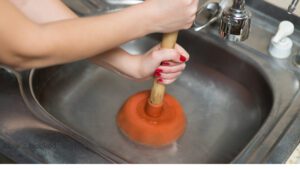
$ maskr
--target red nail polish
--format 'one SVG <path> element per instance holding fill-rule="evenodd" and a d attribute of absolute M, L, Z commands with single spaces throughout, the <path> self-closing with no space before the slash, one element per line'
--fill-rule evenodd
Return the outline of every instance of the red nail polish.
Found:
<path fill-rule="evenodd" d="M 158 69 L 160 68 L 156 69 L 155 73 L 156 72 L 161 73 L 163 72 L 162 69 Z"/>
<path fill-rule="evenodd" d="M 180 61 L 183 62 L 185 62 L 187 60 L 186 57 L 185 57 L 181 55 L 180 57 Z"/>
<path fill-rule="evenodd" d="M 171 65 L 167 62 L 162 62 L 161 65 L 164 66 L 168 66 Z"/>
<path fill-rule="evenodd" d="M 159 77 L 161 76 L 161 73 L 157 72 L 156 73 L 155 71 L 154 76 Z"/>
<path fill-rule="evenodd" d="M 157 80 L 158 82 L 162 83 L 163 82 L 163 78 L 162 80 L 161 78 Z"/>

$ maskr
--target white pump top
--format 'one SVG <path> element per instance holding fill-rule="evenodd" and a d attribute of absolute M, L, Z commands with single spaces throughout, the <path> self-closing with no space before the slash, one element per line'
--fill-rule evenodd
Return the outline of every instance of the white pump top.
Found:
<path fill-rule="evenodd" d="M 279 43 L 279 41 L 288 36 L 292 35 L 294 31 L 294 27 L 293 23 L 292 23 L 289 21 L 282 21 L 279 25 L 278 30 L 276 34 L 273 38 L 272 41 L 276 42 L 274 43 Z"/>
<path fill-rule="evenodd" d="M 279 25 L 278 30 L 274 37 L 271 40 L 270 46 L 269 47 L 269 51 L 272 56 L 277 58 L 281 58 L 281 59 L 289 57 L 291 53 L 293 44 L 292 40 L 289 38 L 287 37 L 293 34 L 294 30 L 294 24 L 289 21 L 282 21 Z"/>

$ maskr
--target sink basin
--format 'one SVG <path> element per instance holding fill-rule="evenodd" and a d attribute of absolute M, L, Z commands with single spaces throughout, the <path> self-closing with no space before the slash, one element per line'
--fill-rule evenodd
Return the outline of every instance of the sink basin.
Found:
<path fill-rule="evenodd" d="M 145 0 L 63 0 L 68 6 L 78 14 L 83 16 L 100 14 L 112 12 L 117 11 L 129 6 L 138 4 L 143 2 Z"/>
<path fill-rule="evenodd" d="M 191 32 L 182 32 L 178 41 L 187 49 L 191 56 L 186 70 L 177 82 L 167 87 L 167 92 L 177 98 L 183 105 L 187 118 L 187 128 L 183 136 L 176 142 L 171 145 L 161 148 L 149 148 L 132 142 L 122 135 L 116 126 L 115 117 L 122 104 L 128 97 L 137 92 L 150 89 L 153 81 L 135 82 L 124 78 L 86 61 L 32 71 L 31 76 L 31 91 L 36 100 L 43 109 L 43 113 L 52 117 L 84 139 L 86 144 L 96 151 L 101 152 L 104 148 L 107 156 L 111 156 L 115 162 L 142 163 L 229 163 L 239 154 L 260 128 L 270 113 L 273 102 L 272 90 L 263 74 L 251 63 L 243 58 L 241 53 L 226 48 L 202 37 L 195 38 Z M 124 49 L 134 54 L 145 52 L 160 41 L 156 34 L 145 38 L 133 41 L 123 45 Z"/>

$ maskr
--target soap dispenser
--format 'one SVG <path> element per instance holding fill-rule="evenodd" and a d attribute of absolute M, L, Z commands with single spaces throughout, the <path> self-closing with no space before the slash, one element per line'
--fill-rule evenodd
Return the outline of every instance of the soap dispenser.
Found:
<path fill-rule="evenodd" d="M 289 21 L 282 21 L 279 25 L 278 30 L 274 37 L 272 37 L 269 47 L 269 52 L 271 55 L 272 56 L 276 58 L 283 59 L 288 57 L 291 55 L 293 44 L 293 42 L 288 36 L 292 35 L 294 31 L 294 24 Z"/>

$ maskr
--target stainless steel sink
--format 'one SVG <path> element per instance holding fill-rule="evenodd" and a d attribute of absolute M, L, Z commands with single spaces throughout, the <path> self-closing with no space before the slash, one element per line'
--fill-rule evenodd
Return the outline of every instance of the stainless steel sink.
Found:
<path fill-rule="evenodd" d="M 231 46 L 208 35 L 188 31 L 180 33 L 179 43 L 189 51 L 191 57 L 186 70 L 176 83 L 168 86 L 168 93 L 175 96 L 183 105 L 188 121 L 187 129 L 184 135 L 174 144 L 161 148 L 151 148 L 142 146 L 130 141 L 121 134 L 116 126 L 115 117 L 123 102 L 134 93 L 144 90 L 148 90 L 151 86 L 151 81 L 141 83 L 128 80 L 86 61 L 43 69 L 30 71 L 29 87 L 35 103 L 31 102 L 31 107 L 39 107 L 40 109 L 34 111 L 36 115 L 55 125 L 71 135 L 93 150 L 111 159 L 115 162 L 142 163 L 229 163 L 236 159 L 263 126 L 268 118 L 287 106 L 288 102 L 282 103 L 282 99 L 292 99 L 294 93 L 297 89 L 294 85 L 297 81 L 293 75 L 283 69 L 280 65 L 274 67 L 274 62 L 267 62 L 271 58 L 258 57 L 237 46 Z M 152 35 L 123 45 L 124 49 L 134 54 L 143 53 L 159 42 L 160 35 Z M 278 82 L 277 78 L 287 81 L 283 84 Z M 282 90 L 280 85 L 285 85 L 286 89 Z"/>
<path fill-rule="evenodd" d="M 52 147 L 45 152 L 33 146 L 32 154 L 28 153 L 30 157 L 38 152 L 38 157 L 42 157 L 51 162 L 60 161 L 88 162 L 109 163 L 254 163 L 283 162 L 290 151 L 284 151 L 282 147 L 293 148 L 286 143 L 299 142 L 300 108 L 298 104 L 300 100 L 299 87 L 300 72 L 298 67 L 294 65 L 294 53 L 289 60 L 277 60 L 270 57 L 266 51 L 268 41 L 275 29 L 274 21 L 261 13 L 253 11 L 252 33 L 247 41 L 240 43 L 234 43 L 221 40 L 216 34 L 217 30 L 213 28 L 199 32 L 187 31 L 180 32 L 178 43 L 190 52 L 191 58 L 185 71 L 178 81 L 167 87 L 167 92 L 175 97 L 182 103 L 188 120 L 187 129 L 183 136 L 176 142 L 171 145 L 160 148 L 150 148 L 135 143 L 129 140 L 121 134 L 116 126 L 115 119 L 116 114 L 125 100 L 134 93 L 144 90 L 148 90 L 152 85 L 152 81 L 136 82 L 126 79 L 89 62 L 85 61 L 24 72 L 20 74 L 16 73 L 21 95 L 31 112 L 19 113 L 23 107 L 11 101 L 10 94 L 13 89 L 9 89 L 6 96 L 0 95 L 0 100 L 5 97 L 10 98 L 11 103 L 16 105 L 13 112 L 7 113 L 10 108 L 0 109 L 0 122 L 6 130 L 0 131 L 0 147 L 2 143 L 2 134 L 20 144 L 29 142 L 39 145 L 45 141 L 58 143 L 58 148 Z M 135 54 L 143 53 L 159 42 L 161 38 L 157 33 L 125 44 L 122 47 L 129 52 Z M 14 130 L 4 124 L 13 124 L 22 123 L 24 127 L 18 130 Z M 22 121 L 25 117 L 36 118 L 42 122 L 23 123 Z M 299 49 L 300 43 L 296 42 L 300 34 L 295 35 L 295 52 Z M 53 140 L 48 140 L 50 130 L 58 136 Z M 0 83 L 0 90 L 11 85 L 4 83 Z M 0 79 L 7 79 L 7 75 L 0 71 Z M 68 146 L 64 146 L 72 142 L 66 137 L 71 137 L 74 142 Z M 55 157 L 55 151 L 63 155 Z"/>
<path fill-rule="evenodd" d="M 191 40 L 192 35 L 185 33 L 181 35 L 179 43 L 189 50 L 191 59 L 185 72 L 176 83 L 168 87 L 168 92 L 176 97 L 182 104 L 186 113 L 188 122 L 187 129 L 183 137 L 172 145 L 158 149 L 149 148 L 138 145 L 128 140 L 119 132 L 115 122 L 115 117 L 123 102 L 131 95 L 142 90 L 148 90 L 151 86 L 151 81 L 139 83 L 125 79 L 88 62 L 81 62 L 39 70 L 32 72 L 32 90 L 37 100 L 44 109 L 54 117 L 80 134 L 98 146 L 103 147 L 128 162 L 139 163 L 226 163 L 231 161 L 247 144 L 261 126 L 270 112 L 273 102 L 272 92 L 266 78 L 253 65 L 237 56 L 237 53 L 233 53 L 201 38 Z M 144 52 L 158 42 L 155 38 L 147 37 L 124 45 L 125 49 L 134 53 Z"/>

